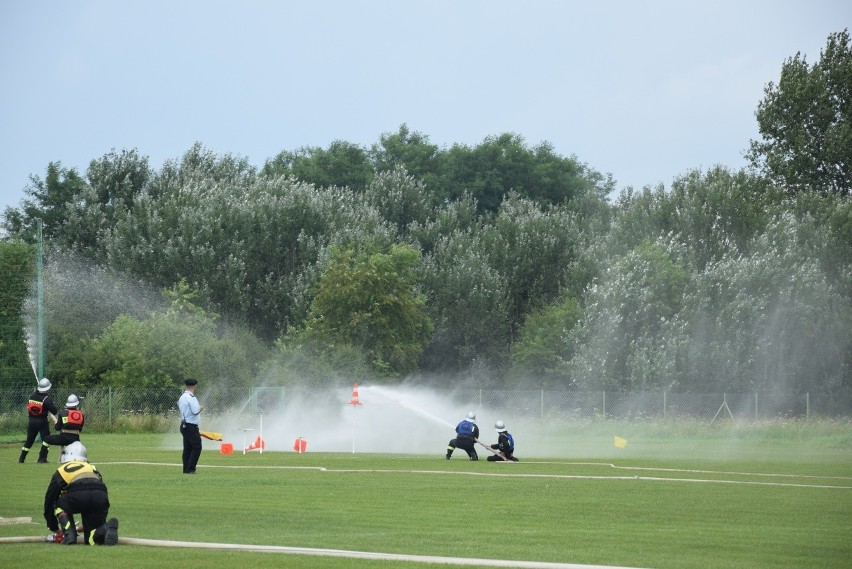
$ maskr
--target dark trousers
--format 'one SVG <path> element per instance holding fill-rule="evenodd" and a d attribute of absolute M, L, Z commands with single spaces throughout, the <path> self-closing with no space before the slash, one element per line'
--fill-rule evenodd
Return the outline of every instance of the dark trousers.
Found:
<path fill-rule="evenodd" d="M 49 445 L 53 445 L 66 446 L 74 442 L 80 442 L 80 437 L 78 433 L 69 433 L 61 432 L 59 433 L 52 434 L 44 438 L 44 442 Z"/>
<path fill-rule="evenodd" d="M 448 444 L 447 455 L 450 456 L 455 448 L 459 448 L 463 449 L 471 460 L 478 460 L 478 455 L 475 449 L 475 439 L 468 437 L 457 437 L 457 438 L 450 440 Z"/>
<path fill-rule="evenodd" d="M 182 455 L 183 469 L 183 473 L 194 473 L 199 459 L 202 448 L 201 438 L 198 425 L 181 422 L 180 431 L 183 438 L 183 451 Z"/>
<path fill-rule="evenodd" d="M 493 454 L 487 457 L 487 461 L 503 461 L 507 460 L 515 462 L 520 461 L 511 454 L 506 454 L 505 457 L 499 455 Z"/>
<path fill-rule="evenodd" d="M 47 420 L 39 421 L 31 421 L 28 422 L 27 436 L 22 449 L 20 461 L 23 462 L 31 448 L 37 436 L 41 435 L 42 442 L 39 454 L 39 460 L 45 461 L 47 459 L 48 451 L 47 443 L 44 442 L 50 434 L 50 429 Z"/>
<path fill-rule="evenodd" d="M 106 488 L 100 484 L 93 484 L 79 489 L 71 489 L 57 500 L 56 507 L 66 512 L 71 518 L 71 522 L 75 523 L 72 515 L 79 512 L 85 533 L 85 543 L 90 544 L 103 544 L 105 532 L 101 529 L 105 525 L 110 505 Z"/>

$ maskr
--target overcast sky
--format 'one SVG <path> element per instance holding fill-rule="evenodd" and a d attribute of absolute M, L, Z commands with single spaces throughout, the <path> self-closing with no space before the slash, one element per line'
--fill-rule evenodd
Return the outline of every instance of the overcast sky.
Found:
<path fill-rule="evenodd" d="M 341 140 L 368 147 L 404 123 L 442 147 L 480 144 L 486 136 L 509 132 L 520 134 L 530 147 L 548 141 L 559 155 L 576 157 L 594 170 L 614 175 L 618 187 L 665 184 L 692 169 L 722 164 L 736 170 L 746 164 L 741 154 L 758 134 L 754 113 L 767 82 L 776 82 L 784 61 L 799 52 L 815 63 L 830 34 L 852 26 L 852 2 L 845 0 L 629 1 L 375 0 L 231 1 L 203 0 L 0 0 L 0 209 L 19 206 L 32 173 L 42 178 L 48 163 L 55 160 L 84 174 L 89 162 L 111 151 L 136 148 L 158 170 L 165 160 L 177 159 L 197 141 L 218 154 L 242 155 L 258 166 L 279 152 Z"/>

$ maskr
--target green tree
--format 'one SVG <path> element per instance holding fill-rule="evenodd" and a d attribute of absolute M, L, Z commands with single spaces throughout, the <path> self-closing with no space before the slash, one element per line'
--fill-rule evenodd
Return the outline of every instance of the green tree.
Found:
<path fill-rule="evenodd" d="M 433 251 L 441 239 L 459 233 L 466 233 L 477 230 L 482 223 L 477 211 L 477 203 L 469 193 L 464 193 L 459 200 L 444 203 L 434 211 L 433 217 L 424 223 L 416 222 L 409 225 L 408 238 L 419 243 L 422 252 L 429 253 Z"/>
<path fill-rule="evenodd" d="M 503 201 L 492 223 L 483 230 L 484 249 L 487 253 L 490 264 L 502 277 L 508 285 L 511 329 L 510 341 L 514 341 L 515 333 L 529 311 L 555 302 L 564 287 L 578 277 L 571 272 L 577 267 L 583 245 L 583 238 L 579 229 L 577 217 L 566 207 L 541 205 L 532 200 L 522 198 L 513 192 Z"/>
<path fill-rule="evenodd" d="M 125 219 L 132 209 L 137 198 L 144 192 L 153 173 L 148 164 L 148 158 L 140 156 L 135 149 L 118 152 L 113 150 L 99 159 L 91 161 L 86 175 L 87 185 L 67 208 L 67 220 L 64 231 L 58 237 L 57 242 L 100 262 L 104 262 L 106 257 L 104 236 L 109 234 L 117 222 Z"/>
<path fill-rule="evenodd" d="M 534 311 L 528 315 L 520 331 L 519 339 L 511 348 L 511 368 L 508 375 L 511 382 L 519 386 L 533 386 L 551 388 L 565 388 L 570 386 L 570 373 L 567 363 L 571 361 L 573 354 L 566 344 L 565 339 L 578 323 L 582 313 L 576 299 L 566 296 L 557 304 Z"/>
<path fill-rule="evenodd" d="M 43 238 L 48 239 L 63 235 L 68 214 L 68 207 L 85 188 L 85 182 L 74 168 L 69 169 L 62 166 L 61 162 L 50 162 L 47 167 L 44 180 L 35 175 L 30 177 L 30 184 L 23 190 L 31 199 L 23 200 L 21 209 L 7 207 L 4 213 L 4 226 L 10 234 L 18 236 L 29 242 L 36 242 L 36 221 L 40 218 L 43 222 Z"/>
<path fill-rule="evenodd" d="M 697 274 L 683 297 L 683 309 L 670 330 L 669 338 L 659 342 L 676 348 L 680 369 L 677 380 L 679 388 L 707 391 L 760 391 L 768 393 L 820 393 L 849 398 L 852 392 L 847 380 L 852 343 L 847 332 L 852 324 L 852 304 L 829 284 L 817 258 L 808 252 L 815 233 L 825 234 L 827 229 L 811 220 L 799 221 L 788 211 L 769 224 L 766 231 L 756 236 L 748 254 L 732 251 Z"/>
<path fill-rule="evenodd" d="M 662 239 L 654 242 L 646 241 L 624 256 L 614 259 L 588 291 L 582 320 L 566 339 L 567 345 L 564 349 L 575 353 L 570 365 L 571 375 L 578 385 L 587 389 L 636 390 L 663 387 L 670 376 L 671 359 L 659 350 L 660 338 L 664 338 L 683 305 L 684 293 L 689 282 L 689 276 L 684 259 L 685 249 L 676 243 Z"/>
<path fill-rule="evenodd" d="M 847 196 L 852 190 L 852 49 L 848 29 L 830 35 L 819 61 L 812 66 L 807 63 L 805 56 L 799 53 L 785 61 L 778 84 L 770 82 L 764 89 L 764 99 L 759 103 L 756 113 L 761 141 L 751 141 L 748 157 L 752 165 L 792 193 L 810 190 L 825 193 L 839 193 Z"/>
<path fill-rule="evenodd" d="M 148 158 L 140 155 L 136 149 L 118 151 L 113 150 L 99 159 L 92 160 L 87 170 L 87 180 L 89 185 L 95 193 L 98 203 L 109 208 L 119 208 L 127 210 L 132 208 L 135 199 L 145 188 L 153 173 L 148 164 Z"/>
<path fill-rule="evenodd" d="M 500 369 L 505 362 L 510 337 L 509 302 L 508 287 L 503 274 L 491 266 L 480 231 L 459 229 L 438 238 L 431 252 L 425 256 L 418 270 L 419 280 L 429 300 L 427 311 L 435 328 L 422 359 L 423 371 L 431 373 L 452 374 L 464 371 L 481 364 L 490 369 Z"/>
<path fill-rule="evenodd" d="M 395 226 L 398 235 L 406 235 L 412 224 L 422 225 L 428 223 L 434 214 L 431 197 L 423 184 L 408 174 L 404 167 L 398 167 L 392 170 L 381 172 L 373 179 L 366 189 L 364 196 L 365 201 L 376 209 L 386 221 Z"/>
<path fill-rule="evenodd" d="M 192 304 L 195 295 L 183 282 L 165 294 L 170 300 L 169 307 L 141 319 L 127 314 L 121 315 L 99 336 L 92 341 L 87 360 L 77 372 L 77 383 L 118 386 L 165 387 L 180 385 L 187 377 L 204 377 L 214 383 L 226 384 L 231 387 L 252 384 L 259 364 L 255 357 L 257 352 L 238 335 L 218 333 L 216 323 L 217 317 Z"/>
<path fill-rule="evenodd" d="M 406 124 L 402 124 L 396 133 L 386 133 L 381 135 L 379 143 L 373 145 L 370 151 L 370 155 L 375 172 L 392 171 L 402 167 L 412 176 L 424 184 L 430 191 L 434 198 L 436 204 L 448 196 L 438 193 L 443 184 L 442 177 L 443 155 L 438 146 L 429 142 L 429 137 L 416 131 L 412 132 Z"/>
<path fill-rule="evenodd" d="M 744 171 L 732 172 L 720 165 L 705 172 L 695 169 L 677 177 L 668 191 L 661 185 L 655 188 L 647 187 L 637 193 L 631 189 L 621 194 L 616 202 L 617 216 L 608 236 L 608 255 L 624 255 L 644 241 L 653 240 L 670 235 L 690 250 L 689 261 L 699 269 L 735 249 L 746 252 L 754 235 L 763 231 L 775 212 L 779 210 L 786 196 L 763 179 Z"/>
<path fill-rule="evenodd" d="M 796 195 L 789 205 L 799 222 L 800 238 L 807 246 L 803 248 L 807 256 L 818 261 L 830 285 L 836 288 L 841 294 L 852 302 L 852 195 L 820 194 L 813 192 L 803 192 Z"/>
<path fill-rule="evenodd" d="M 557 155 L 549 143 L 544 143 L 532 148 L 526 146 L 522 137 L 515 134 L 505 133 L 498 136 L 487 137 L 482 143 L 474 147 L 455 144 L 440 157 L 444 163 L 442 188 L 438 191 L 446 192 L 450 199 L 456 199 L 464 192 L 470 192 L 476 200 L 481 212 L 493 212 L 497 210 L 505 197 L 511 192 L 541 204 L 560 204 L 584 195 L 593 194 L 602 199 L 614 188 L 611 179 L 589 169 L 574 158 L 567 158 Z"/>
<path fill-rule="evenodd" d="M 372 252 L 356 253 L 352 248 L 338 249 L 333 252 L 320 278 L 303 335 L 317 345 L 324 345 L 326 355 L 338 345 L 353 345 L 369 355 L 370 364 L 378 374 L 388 377 L 398 377 L 417 369 L 418 360 L 429 338 L 432 326 L 425 312 L 425 297 L 416 291 L 413 270 L 419 261 L 419 253 L 408 245 L 393 245 L 388 253 Z"/>
<path fill-rule="evenodd" d="M 46 360 L 47 374 L 57 385 L 72 384 L 77 380 L 77 371 L 87 366 L 92 340 L 101 335 L 122 313 L 143 320 L 151 313 L 163 309 L 162 297 L 142 280 L 134 280 L 112 268 L 100 265 L 80 255 L 61 248 L 46 247 L 44 269 L 44 315 L 46 334 Z M 37 318 L 29 304 L 26 314 L 27 321 L 34 323 Z"/>
<path fill-rule="evenodd" d="M 336 187 L 345 187 L 362 192 L 374 175 L 366 150 L 355 144 L 338 140 L 331 143 L 327 149 L 316 147 L 303 147 L 293 152 L 282 152 L 272 159 L 266 162 L 261 173 L 267 177 L 292 176 L 304 182 L 325 188 Z"/>

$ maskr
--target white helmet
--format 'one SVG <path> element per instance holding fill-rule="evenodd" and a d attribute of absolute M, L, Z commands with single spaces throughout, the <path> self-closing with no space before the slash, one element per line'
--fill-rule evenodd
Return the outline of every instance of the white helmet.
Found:
<path fill-rule="evenodd" d="M 507 431 L 505 424 L 502 420 L 498 420 L 495 424 L 495 428 L 498 433 Z"/>
<path fill-rule="evenodd" d="M 476 417 L 475 412 L 473 411 L 469 411 L 466 416 L 467 420 L 471 421 L 475 421 Z"/>
<path fill-rule="evenodd" d="M 70 394 L 67 399 L 65 406 L 69 408 L 79 406 L 80 402 L 79 398 L 74 394 Z"/>
<path fill-rule="evenodd" d="M 43 393 L 51 389 L 52 385 L 50 381 L 46 378 L 44 378 L 38 381 L 37 392 Z"/>
<path fill-rule="evenodd" d="M 78 441 L 76 441 L 64 447 L 60 455 L 60 463 L 63 464 L 72 461 L 88 462 L 87 451 L 84 445 Z"/>

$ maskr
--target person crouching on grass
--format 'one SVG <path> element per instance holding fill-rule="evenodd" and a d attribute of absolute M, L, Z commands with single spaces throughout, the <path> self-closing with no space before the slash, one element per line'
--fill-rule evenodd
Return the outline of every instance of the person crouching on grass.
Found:
<path fill-rule="evenodd" d="M 81 513 L 84 542 L 90 545 L 116 545 L 118 541 L 118 519 L 113 517 L 107 520 L 110 505 L 107 488 L 95 466 L 89 463 L 86 448 L 79 442 L 73 442 L 65 447 L 60 456 L 60 466 L 52 476 L 44 498 L 44 515 L 48 529 L 54 534 L 48 537 L 62 544 L 71 545 L 76 544 L 78 536 L 73 513 Z"/>
<path fill-rule="evenodd" d="M 456 427 L 456 437 L 450 440 L 447 447 L 445 458 L 450 461 L 452 455 L 456 448 L 461 448 L 466 452 L 470 460 L 478 460 L 478 456 L 474 445 L 479 437 L 479 428 L 476 424 L 476 417 L 474 411 L 469 411 L 467 415 Z"/>
<path fill-rule="evenodd" d="M 515 446 L 513 437 L 508 431 L 503 421 L 496 421 L 495 428 L 498 434 L 498 443 L 490 445 L 491 448 L 500 452 L 502 454 L 494 454 L 487 457 L 487 461 L 509 461 L 518 462 L 518 459 L 514 457 L 514 452 Z"/>
<path fill-rule="evenodd" d="M 57 433 L 49 435 L 44 439 L 46 444 L 55 445 L 66 446 L 74 442 L 80 442 L 80 434 L 83 428 L 85 422 L 83 413 L 80 409 L 80 400 L 75 394 L 71 394 L 67 399 L 64 409 L 59 413 L 55 427 Z"/>

